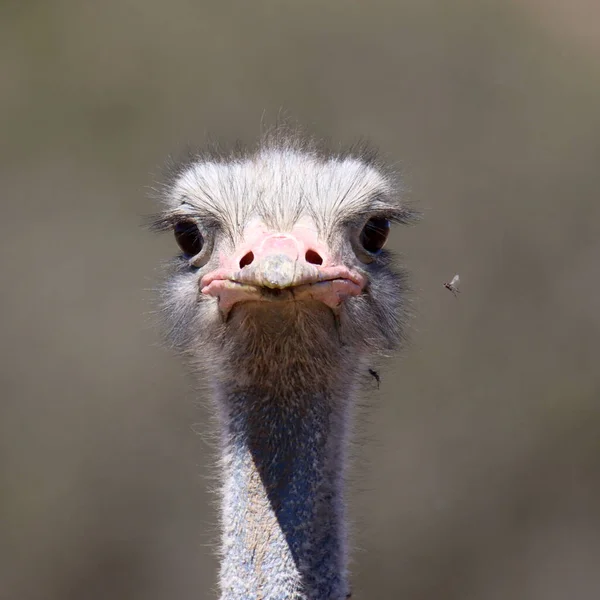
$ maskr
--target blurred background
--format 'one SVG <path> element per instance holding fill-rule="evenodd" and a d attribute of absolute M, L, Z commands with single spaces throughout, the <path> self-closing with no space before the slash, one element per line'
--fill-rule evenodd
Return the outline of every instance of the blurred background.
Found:
<path fill-rule="evenodd" d="M 366 136 L 402 172 L 409 197 L 425 214 L 418 227 L 396 229 L 392 245 L 413 276 L 411 344 L 382 371 L 382 392 L 374 392 L 359 420 L 350 495 L 353 521 L 353 585 L 355 598 L 431 600 L 594 599 L 600 598 L 600 196 L 600 4 L 586 0 L 535 0 L 259 1 L 137 0 L 4 2 L 0 3 L 0 529 L 0 596 L 1 600 L 215 599 L 217 535 L 209 412 L 179 360 L 162 347 L 151 313 L 161 264 L 177 251 L 173 239 L 148 233 L 140 224 L 156 208 L 147 196 L 168 155 L 207 139 L 253 142 L 282 109 L 317 136 L 345 144 Z M 441 286 L 459 271 L 463 293 L 456 299 Z"/>

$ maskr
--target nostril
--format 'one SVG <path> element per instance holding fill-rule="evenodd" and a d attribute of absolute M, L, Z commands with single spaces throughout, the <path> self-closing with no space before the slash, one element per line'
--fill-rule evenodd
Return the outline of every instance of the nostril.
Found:
<path fill-rule="evenodd" d="M 251 264 L 254 260 L 254 255 L 252 251 L 251 251 L 242 257 L 242 258 L 239 263 L 240 268 L 243 268 Z"/>
<path fill-rule="evenodd" d="M 308 263 L 316 265 L 320 265 L 324 262 L 322 258 L 316 251 L 312 250 L 308 250 L 306 253 L 305 258 Z"/>

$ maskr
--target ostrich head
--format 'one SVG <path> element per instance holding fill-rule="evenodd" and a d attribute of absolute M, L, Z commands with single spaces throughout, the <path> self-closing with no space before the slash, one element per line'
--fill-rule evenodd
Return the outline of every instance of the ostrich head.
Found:
<path fill-rule="evenodd" d="M 405 222 L 410 214 L 399 201 L 393 179 L 377 163 L 360 152 L 334 155 L 320 152 L 314 143 L 278 133 L 264 139 L 255 151 L 228 156 L 200 156 L 178 169 L 164 193 L 165 209 L 157 223 L 161 228 L 172 229 L 180 250 L 164 293 L 164 309 L 171 341 L 203 379 L 209 383 L 221 424 L 221 513 L 222 527 L 220 585 L 223 600 L 261 599 L 336 600 L 349 597 L 342 486 L 348 425 L 354 395 L 377 357 L 394 349 L 401 333 L 404 278 L 390 269 L 390 256 L 384 248 L 391 222 Z"/>

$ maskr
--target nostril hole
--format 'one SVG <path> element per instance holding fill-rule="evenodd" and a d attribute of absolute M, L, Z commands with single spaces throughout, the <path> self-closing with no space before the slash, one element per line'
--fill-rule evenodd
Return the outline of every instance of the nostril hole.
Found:
<path fill-rule="evenodd" d="M 306 253 L 305 258 L 307 262 L 311 264 L 320 265 L 324 262 L 322 258 L 316 251 L 312 250 L 308 250 Z"/>
<path fill-rule="evenodd" d="M 250 265 L 254 260 L 254 255 L 252 251 L 243 256 L 239 263 L 240 267 L 240 268 L 244 268 L 246 266 Z"/>

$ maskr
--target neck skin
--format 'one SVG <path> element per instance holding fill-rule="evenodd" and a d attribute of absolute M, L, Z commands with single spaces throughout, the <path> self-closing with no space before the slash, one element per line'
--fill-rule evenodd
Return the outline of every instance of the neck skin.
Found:
<path fill-rule="evenodd" d="M 220 389 L 217 402 L 221 408 L 223 448 L 222 462 L 224 474 L 222 505 L 223 536 L 222 541 L 223 556 L 220 573 L 221 600 L 340 600 L 349 597 L 347 578 L 343 499 L 342 495 L 349 389 L 339 396 L 326 389 L 285 393 L 272 386 L 243 386 L 233 384 Z"/>

